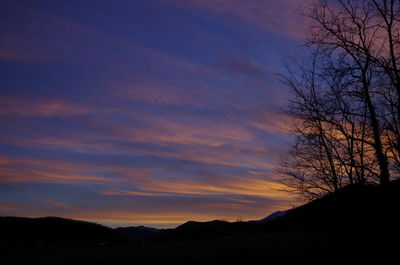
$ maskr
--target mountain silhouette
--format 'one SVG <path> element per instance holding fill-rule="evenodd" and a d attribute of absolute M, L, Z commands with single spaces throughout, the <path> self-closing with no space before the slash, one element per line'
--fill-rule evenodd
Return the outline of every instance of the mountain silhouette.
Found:
<path fill-rule="evenodd" d="M 260 220 L 254 220 L 248 222 L 252 223 L 265 223 L 270 221 L 284 216 L 289 210 L 285 210 L 287 211 L 277 211 L 269 215 L 265 218 Z"/>
<path fill-rule="evenodd" d="M 101 246 L 113 244 L 123 244 L 129 242 L 126 237 L 110 228 L 97 224 L 88 222 L 54 217 L 34 218 L 12 217 L 0 217 L 0 229 L 1 239 L 0 244 L 2 247 L 21 246 L 81 246 Z"/>
<path fill-rule="evenodd" d="M 124 235 L 128 238 L 133 241 L 139 241 L 153 238 L 163 231 L 162 229 L 159 229 L 142 226 L 134 226 L 130 227 L 121 227 L 115 228 L 115 232 L 116 231 Z"/>
<path fill-rule="evenodd" d="M 133 241 L 149 240 L 157 238 L 160 239 L 172 239 L 195 238 L 225 235 L 236 232 L 248 224 L 255 223 L 262 224 L 283 216 L 288 211 L 277 211 L 260 220 L 256 220 L 245 222 L 239 222 L 233 223 L 225 221 L 216 220 L 205 222 L 189 221 L 172 229 L 159 229 L 141 226 L 125 227 L 119 227 L 114 229 L 126 236 Z M 255 225 L 249 225 L 250 228 Z"/>
<path fill-rule="evenodd" d="M 228 222 L 216 220 L 208 222 L 187 222 L 174 229 L 161 230 L 143 227 L 136 227 L 112 229 L 96 224 L 59 218 L 35 218 L 1 217 L 0 222 L 2 263 L 7 264 L 230 264 L 258 264 L 262 263 L 271 264 L 372 264 L 396 264 L 400 234 L 399 224 L 400 180 L 381 186 L 348 186 L 335 193 L 293 209 L 283 212 L 278 212 L 258 221 L 244 222 Z"/>

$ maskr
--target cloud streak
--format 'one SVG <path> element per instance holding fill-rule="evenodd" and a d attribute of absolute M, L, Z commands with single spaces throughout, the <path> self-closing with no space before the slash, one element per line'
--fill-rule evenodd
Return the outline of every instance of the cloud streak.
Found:
<path fill-rule="evenodd" d="M 65 118 L 84 115 L 90 113 L 89 108 L 78 104 L 68 102 L 64 100 L 40 101 L 33 102 L 27 99 L 9 98 L 0 98 L 0 115 L 15 115 L 31 117 L 37 116 L 38 117 L 56 117 Z"/>

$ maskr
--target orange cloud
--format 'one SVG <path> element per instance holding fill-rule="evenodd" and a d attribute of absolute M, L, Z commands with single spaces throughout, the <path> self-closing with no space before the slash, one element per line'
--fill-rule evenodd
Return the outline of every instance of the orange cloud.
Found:
<path fill-rule="evenodd" d="M 164 174 L 168 169 L 143 168 L 132 166 L 106 166 L 85 164 L 84 166 L 78 164 L 62 162 L 35 159 L 8 159 L 9 162 L 5 165 L 0 166 L 0 182 L 39 182 L 62 183 L 73 183 L 80 182 L 101 183 L 110 187 L 102 192 L 103 195 L 151 196 L 162 196 L 178 194 L 214 195 L 223 194 L 249 195 L 263 197 L 280 198 L 282 199 L 287 198 L 287 194 L 282 192 L 283 186 L 275 182 L 262 179 L 250 172 L 248 176 L 241 177 L 229 174 L 225 174 L 219 173 L 220 176 L 212 176 L 214 181 L 206 180 L 204 182 L 196 180 L 186 180 L 170 178 L 166 180 L 153 179 L 150 175 L 151 171 L 155 176 Z M 112 187 L 113 185 L 124 184 L 132 184 L 139 189 L 134 191 Z M 97 172 L 120 173 L 120 178 L 109 178 L 96 175 Z"/>
<path fill-rule="evenodd" d="M 71 150 L 77 152 L 91 153 L 100 151 L 109 154 L 136 154 L 163 157 L 169 157 L 211 164 L 236 167 L 241 166 L 270 170 L 274 167 L 272 159 L 276 154 L 264 146 L 257 144 L 258 139 L 251 127 L 274 133 L 282 133 L 280 126 L 285 123 L 271 113 L 254 115 L 250 113 L 244 124 L 233 122 L 229 120 L 224 121 L 216 120 L 203 120 L 194 124 L 172 121 L 164 118 L 132 112 L 123 114 L 128 116 L 134 121 L 140 121 L 143 125 L 139 127 L 133 126 L 128 123 L 113 123 L 112 126 L 98 119 L 90 126 L 99 130 L 93 129 L 93 134 L 81 135 L 72 137 L 68 135 L 77 135 L 72 131 L 64 131 L 59 136 L 51 135 L 33 134 L 29 137 L 13 136 L 0 136 L 0 140 L 27 147 L 45 149 Z M 135 149 L 119 146 L 115 143 L 135 144 L 136 143 L 175 147 L 171 150 L 165 149 Z M 106 118 L 110 118 L 109 110 L 95 109 L 96 113 Z M 85 109 L 78 106 L 77 109 Z M 185 148 L 190 146 L 194 148 Z"/>
<path fill-rule="evenodd" d="M 292 129 L 291 127 L 292 123 L 292 121 L 290 117 L 289 116 L 282 113 L 267 111 L 260 110 L 261 114 L 259 119 L 252 121 L 252 125 L 256 128 L 263 130 L 270 133 L 288 134 Z"/>
<path fill-rule="evenodd" d="M 87 164 L 84 167 L 80 164 L 56 161 L 44 159 L 12 158 L 7 158 L 7 163 L 0 165 L 0 183 L 25 182 L 39 182 L 62 183 L 87 182 L 96 183 L 113 183 L 112 179 L 95 175 L 99 170 L 104 169 L 104 167 Z"/>
<path fill-rule="evenodd" d="M 164 181 L 148 179 L 142 179 L 135 184 L 142 190 L 163 193 L 167 190 L 169 193 L 184 194 L 211 195 L 231 194 L 242 195 L 250 195 L 254 196 L 287 199 L 288 195 L 281 190 L 285 187 L 278 183 L 255 178 L 245 177 L 226 176 L 224 179 L 220 179 L 212 182 L 206 182 L 183 180 L 176 181 L 172 180 Z"/>

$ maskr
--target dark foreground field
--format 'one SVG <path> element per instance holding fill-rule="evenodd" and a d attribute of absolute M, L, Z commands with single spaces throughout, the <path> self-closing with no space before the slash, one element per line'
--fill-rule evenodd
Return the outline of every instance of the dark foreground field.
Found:
<path fill-rule="evenodd" d="M 27 223 L 21 228 L 21 220 L 2 218 L 0 222 L 2 235 L 0 264 L 398 264 L 400 242 L 399 223 L 400 182 L 396 181 L 385 187 L 349 187 L 339 192 L 290 211 L 285 216 L 263 224 L 251 223 L 223 223 L 219 222 L 186 224 L 177 229 L 164 231 L 154 238 L 144 241 L 129 241 L 114 230 L 84 222 L 66 221 L 62 219 L 42 220 L 34 225 Z M 60 230 L 59 224 L 66 228 Z"/>
<path fill-rule="evenodd" d="M 342 236 L 309 231 L 290 231 L 264 234 L 260 235 L 245 235 L 230 237 L 221 237 L 204 239 L 169 242 L 148 243 L 141 245 L 110 247 L 70 247 L 66 248 L 48 247 L 35 247 L 27 249 L 15 249 L 6 253 L 2 256 L 3 264 L 143 264 L 300 264 L 350 264 L 395 264 L 384 262 L 389 260 L 388 252 L 382 251 L 379 241 L 364 240 L 343 240 Z M 378 246 L 370 245 L 375 242 Z"/>

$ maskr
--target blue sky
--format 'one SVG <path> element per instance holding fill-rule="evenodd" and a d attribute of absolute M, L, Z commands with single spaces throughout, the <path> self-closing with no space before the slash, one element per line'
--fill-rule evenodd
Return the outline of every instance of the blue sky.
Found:
<path fill-rule="evenodd" d="M 287 132 L 288 119 L 279 113 L 289 97 L 288 91 L 275 79 L 275 73 L 282 72 L 285 61 L 301 52 L 302 37 L 307 29 L 305 21 L 299 14 L 306 1 L 211 0 L 53 1 L 18 1 L 3 1 L 0 5 L 0 159 L 0 214 L 23 216 L 58 216 L 94 221 L 113 226 L 142 224 L 159 227 L 173 227 L 188 220 L 206 221 L 214 219 L 245 220 L 262 218 L 274 211 L 291 207 L 295 202 L 288 194 L 278 191 L 281 187 L 274 169 L 281 153 L 286 150 L 289 138 Z"/>

